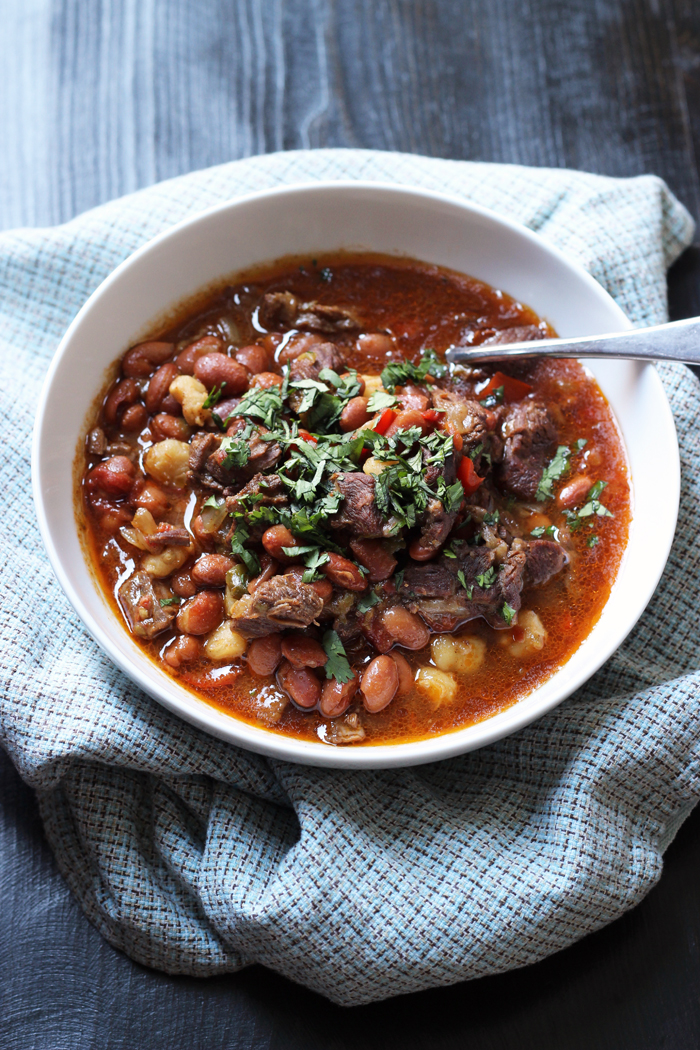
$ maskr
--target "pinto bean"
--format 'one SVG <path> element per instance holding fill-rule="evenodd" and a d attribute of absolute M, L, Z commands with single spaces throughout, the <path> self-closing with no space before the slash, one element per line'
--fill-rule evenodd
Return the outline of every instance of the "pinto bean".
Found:
<path fill-rule="evenodd" d="M 136 473 L 135 468 L 131 461 L 126 456 L 115 456 L 99 464 L 90 471 L 87 478 L 88 489 L 98 489 L 110 496 L 123 496 L 129 493 L 134 483 Z"/>
<path fill-rule="evenodd" d="M 224 555 L 218 554 L 204 554 L 197 561 L 190 571 L 191 577 L 195 584 L 210 587 L 224 587 L 226 582 L 226 573 L 234 567 L 234 563 L 232 559 Z"/>
<path fill-rule="evenodd" d="M 192 662 L 198 658 L 200 654 L 200 644 L 196 638 L 190 635 L 181 635 L 167 648 L 162 657 L 172 668 L 177 669 L 184 663 Z"/>
<path fill-rule="evenodd" d="M 148 341 L 131 348 L 124 356 L 122 360 L 122 370 L 124 375 L 130 378 L 144 378 L 150 375 L 155 367 L 166 361 L 172 354 L 174 350 L 174 345 L 168 342 Z"/>
<path fill-rule="evenodd" d="M 396 662 L 389 655 L 382 655 L 373 659 L 363 673 L 361 683 L 364 706 L 370 713 L 376 713 L 384 709 L 393 699 L 399 689 L 399 674 Z"/>
<path fill-rule="evenodd" d="M 281 386 L 283 382 L 283 377 L 275 373 L 265 371 L 253 376 L 250 385 L 251 388 L 269 389 L 275 386 Z"/>
<path fill-rule="evenodd" d="M 198 636 L 206 634 L 213 630 L 222 620 L 224 609 L 222 596 L 217 591 L 204 590 L 186 602 L 177 615 L 176 621 L 178 629 L 184 633 Z"/>
<path fill-rule="evenodd" d="M 162 517 L 169 510 L 170 503 L 166 495 L 160 487 L 150 482 L 142 481 L 137 483 L 134 490 L 136 494 L 131 498 L 135 506 L 143 508 L 147 510 L 156 517 Z"/>
<path fill-rule="evenodd" d="M 224 350 L 224 344 L 222 339 L 216 336 L 206 336 L 188 345 L 176 358 L 176 363 L 180 374 L 194 375 L 195 362 L 198 358 L 206 354 L 214 353 L 222 353 Z"/>
<path fill-rule="evenodd" d="M 557 503 L 560 507 L 567 508 L 571 508 L 584 499 L 591 487 L 593 482 L 589 476 L 579 475 L 571 479 L 559 492 L 557 498 Z"/>
<path fill-rule="evenodd" d="M 377 582 L 388 579 L 392 575 L 397 564 L 396 558 L 386 549 L 381 540 L 369 539 L 355 539 L 350 542 L 350 547 L 358 562 L 370 571 L 368 577 L 371 582 Z"/>
<path fill-rule="evenodd" d="M 398 412 L 385 434 L 385 438 L 390 438 L 399 430 L 409 429 L 413 427 L 420 427 L 423 433 L 427 432 L 428 427 L 422 413 L 416 409 L 411 408 Z"/>
<path fill-rule="evenodd" d="M 342 715 L 348 708 L 359 686 L 359 681 L 357 675 L 353 673 L 353 677 L 349 682 L 341 683 L 334 679 L 328 679 L 323 683 L 319 707 L 321 714 L 328 718 L 333 718 Z"/>
<path fill-rule="evenodd" d="M 385 365 L 388 354 L 392 352 L 394 348 L 393 340 L 388 335 L 381 333 L 364 333 L 358 337 L 356 345 L 359 352 L 371 361 L 375 362 L 383 367 Z"/>
<path fill-rule="evenodd" d="M 314 639 L 301 633 L 295 633 L 284 636 L 281 645 L 283 655 L 294 668 L 309 667 L 315 668 L 323 666 L 327 663 L 328 657 L 320 643 Z"/>
<path fill-rule="evenodd" d="M 253 344 L 239 349 L 235 354 L 235 359 L 252 374 L 257 374 L 270 372 L 274 365 L 274 357 L 266 348 L 258 344 Z"/>
<path fill-rule="evenodd" d="M 430 399 L 418 386 L 408 385 L 402 388 L 397 388 L 396 392 L 401 402 L 404 409 L 415 409 L 421 412 L 426 411 L 430 405 Z"/>
<path fill-rule="evenodd" d="M 176 416 L 171 414 L 159 413 L 152 419 L 151 426 L 157 438 L 168 438 L 180 441 L 188 441 L 191 434 L 191 429 L 182 416 Z"/>
<path fill-rule="evenodd" d="M 254 639 L 250 642 L 247 653 L 247 660 L 249 669 L 255 676 L 266 677 L 274 674 L 282 658 L 281 639 L 279 634 L 272 634 L 265 637 Z"/>
<path fill-rule="evenodd" d="M 266 530 L 262 537 L 262 544 L 266 551 L 276 560 L 286 563 L 290 561 L 290 557 L 284 553 L 283 547 L 293 547 L 300 546 L 289 529 L 282 525 L 276 525 Z"/>
<path fill-rule="evenodd" d="M 137 403 L 132 405 L 127 408 L 122 417 L 120 426 L 123 431 L 128 432 L 138 432 L 144 429 L 148 421 L 148 415 L 147 411 L 143 405 Z"/>
<path fill-rule="evenodd" d="M 382 624 L 386 630 L 395 640 L 399 644 L 411 650 L 416 650 L 424 647 L 428 643 L 430 636 L 429 629 L 419 617 L 400 606 L 396 606 L 383 611 L 381 618 Z"/>
<path fill-rule="evenodd" d="M 432 546 L 424 546 L 419 538 L 415 538 L 409 546 L 409 556 L 415 561 L 421 562 L 430 560 L 440 552 Z"/>
<path fill-rule="evenodd" d="M 396 664 L 399 676 L 399 684 L 396 696 L 400 697 L 411 692 L 414 686 L 414 675 L 408 662 L 403 655 L 395 651 L 389 654 Z"/>
<path fill-rule="evenodd" d="M 278 672 L 278 680 L 280 685 L 297 705 L 303 708 L 312 708 L 318 703 L 321 693 L 321 685 L 315 674 L 307 668 L 294 668 L 286 659 L 281 665 Z"/>
<path fill-rule="evenodd" d="M 175 594 L 182 598 L 192 598 L 197 592 L 197 587 L 189 573 L 185 572 L 181 572 L 171 578 L 170 584 Z"/>
<path fill-rule="evenodd" d="M 356 566 L 352 562 L 338 554 L 330 552 L 328 562 L 319 568 L 333 584 L 344 589 L 358 592 L 366 590 L 368 585 L 367 580 Z"/>
<path fill-rule="evenodd" d="M 222 392 L 229 396 L 243 393 L 248 389 L 249 379 L 246 369 L 237 361 L 221 353 L 209 353 L 197 358 L 194 367 L 194 376 L 209 390 L 222 386 Z"/>
<path fill-rule="evenodd" d="M 125 409 L 138 401 L 140 397 L 139 387 L 133 378 L 127 378 L 118 382 L 107 398 L 104 405 L 104 416 L 107 423 L 114 426 L 120 415 Z"/>
<path fill-rule="evenodd" d="M 325 341 L 324 336 L 309 333 L 297 336 L 290 340 L 279 353 L 278 360 L 281 365 L 287 364 L 301 354 L 312 349 L 316 345 Z"/>
<path fill-rule="evenodd" d="M 341 413 L 339 420 L 339 426 L 342 432 L 349 432 L 358 428 L 370 420 L 372 416 L 367 407 L 369 399 L 361 396 L 356 396 L 348 401 Z"/>
<path fill-rule="evenodd" d="M 150 380 L 145 397 L 145 403 L 149 413 L 153 415 L 162 410 L 163 401 L 169 394 L 169 388 L 172 382 L 178 374 L 177 365 L 172 361 L 164 364 L 156 371 Z M 177 414 L 179 414 L 180 406 L 175 402 L 177 406 Z"/>

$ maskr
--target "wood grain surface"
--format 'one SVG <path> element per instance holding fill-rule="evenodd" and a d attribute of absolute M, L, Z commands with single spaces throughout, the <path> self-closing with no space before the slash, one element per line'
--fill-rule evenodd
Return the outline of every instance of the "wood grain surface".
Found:
<path fill-rule="evenodd" d="M 194 0 L 0 0 L 0 228 L 57 223 L 101 202 L 172 175 L 261 152 L 299 147 L 354 146 L 418 152 L 435 156 L 578 168 L 611 175 L 660 174 L 695 216 L 700 216 L 700 7 L 697 0 Z M 529 969 L 346 1012 L 258 967 L 227 978 L 204 980 L 173 978 L 145 970 L 110 948 L 87 923 L 58 874 L 43 837 L 33 798 L 5 757 L 0 755 L 0 1047 L 4 1050 L 118 1050 L 270 1048 L 401 1050 L 588 1048 L 619 1050 L 682 1050 L 700 1047 L 700 812 L 690 817 L 669 850 L 662 880 L 639 907 L 609 928 Z M 673 317 L 700 314 L 700 249 L 691 247 L 669 275 L 669 301 Z"/>

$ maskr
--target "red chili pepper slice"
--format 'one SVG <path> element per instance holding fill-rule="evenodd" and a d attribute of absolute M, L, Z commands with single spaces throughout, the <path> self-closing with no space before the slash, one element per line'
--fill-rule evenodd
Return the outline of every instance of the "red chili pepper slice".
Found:
<path fill-rule="evenodd" d="M 479 399 L 484 399 L 495 392 L 498 388 L 503 387 L 503 400 L 506 402 L 514 402 L 520 400 L 532 391 L 533 387 L 529 384 L 513 377 L 508 376 L 498 370 L 484 388 L 478 391 L 478 395 Z"/>
<path fill-rule="evenodd" d="M 441 412 L 434 409 L 430 409 L 421 413 L 426 422 L 433 425 L 439 423 L 446 413 Z"/>
<path fill-rule="evenodd" d="M 458 468 L 457 475 L 464 489 L 465 495 L 472 495 L 479 487 L 484 479 L 477 474 L 472 461 L 468 456 L 464 456 Z"/>
<path fill-rule="evenodd" d="M 298 432 L 300 437 L 307 441 L 317 444 L 317 438 L 311 433 L 304 429 L 300 428 Z"/>
<path fill-rule="evenodd" d="M 381 435 L 385 434 L 388 429 L 395 418 L 397 413 L 392 408 L 387 408 L 381 414 L 377 423 L 373 428 L 375 432 Z"/>

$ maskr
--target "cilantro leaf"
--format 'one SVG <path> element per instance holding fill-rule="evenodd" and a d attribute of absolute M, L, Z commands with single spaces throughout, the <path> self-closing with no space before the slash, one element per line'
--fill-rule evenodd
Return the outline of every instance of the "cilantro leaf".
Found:
<path fill-rule="evenodd" d="M 351 681 L 353 677 L 353 672 L 351 668 L 342 642 L 336 630 L 329 630 L 323 635 L 322 646 L 328 657 L 328 661 L 325 665 L 326 679 L 334 678 L 341 684 Z"/>
<path fill-rule="evenodd" d="M 367 612 L 368 610 L 379 602 L 379 596 L 372 589 L 364 594 L 361 595 L 356 606 L 358 612 L 363 613 Z"/>
<path fill-rule="evenodd" d="M 382 386 L 390 393 L 394 393 L 396 386 L 404 386 L 411 382 L 423 382 L 428 374 L 436 379 L 444 377 L 448 371 L 448 367 L 445 362 L 440 359 L 434 350 L 428 349 L 423 354 L 418 365 L 405 361 L 389 362 L 382 372 L 381 377 Z"/>
<path fill-rule="evenodd" d="M 591 548 L 595 547 L 599 542 L 599 538 L 596 534 L 592 534 L 587 541 L 587 547 Z"/>
<path fill-rule="evenodd" d="M 478 574 L 476 577 L 476 582 L 480 589 L 489 589 L 494 583 L 497 576 L 497 570 L 492 566 L 487 569 L 485 573 Z"/>
<path fill-rule="evenodd" d="M 530 535 L 535 538 L 540 538 L 544 536 L 554 537 L 556 531 L 553 525 L 546 526 L 548 527 L 539 526 L 531 530 Z"/>
<path fill-rule="evenodd" d="M 467 585 L 465 576 L 463 571 L 459 569 L 457 575 L 458 580 L 465 591 L 467 595 L 468 600 L 471 600 L 473 596 L 474 586 L 473 584 Z"/>
<path fill-rule="evenodd" d="M 397 399 L 394 395 L 378 389 L 373 393 L 369 399 L 367 407 L 368 411 L 372 413 L 380 412 L 396 404 Z"/>
<path fill-rule="evenodd" d="M 181 599 L 178 597 L 172 597 L 168 598 L 163 598 L 159 599 L 159 603 L 161 607 L 165 607 L 177 604 L 180 604 Z"/>
<path fill-rule="evenodd" d="M 492 408 L 496 407 L 502 403 L 504 398 L 504 386 L 501 385 L 479 402 L 483 407 Z"/>
<path fill-rule="evenodd" d="M 220 399 L 223 391 L 224 384 L 222 382 L 217 388 L 216 383 L 209 392 L 202 406 L 205 409 L 209 409 L 214 407 Z"/>
<path fill-rule="evenodd" d="M 508 627 L 511 625 L 516 614 L 516 610 L 511 607 L 506 601 L 501 610 L 501 614 Z"/>
<path fill-rule="evenodd" d="M 577 451 L 581 451 L 585 447 L 588 442 L 587 439 L 579 438 L 575 443 Z"/>
<path fill-rule="evenodd" d="M 560 445 L 554 457 L 548 465 L 544 469 L 536 492 L 535 499 L 541 502 L 553 498 L 553 483 L 561 477 L 569 468 L 569 460 L 571 456 L 571 452 L 568 446 Z"/>
<path fill-rule="evenodd" d="M 239 435 L 227 437 L 224 437 L 219 448 L 226 454 L 222 464 L 224 470 L 229 470 L 245 466 L 250 456 L 249 439 L 252 428 L 248 425 Z"/>
<path fill-rule="evenodd" d="M 249 539 L 250 534 L 245 524 L 239 521 L 236 526 L 231 542 L 231 549 L 232 553 L 238 556 L 245 566 L 251 576 L 257 576 L 260 572 L 260 563 L 255 553 L 247 550 L 244 546 L 245 542 Z"/>
<path fill-rule="evenodd" d="M 225 501 L 222 498 L 221 500 L 215 495 L 211 495 L 202 503 L 202 508 L 211 507 L 217 509 L 223 505 Z"/>

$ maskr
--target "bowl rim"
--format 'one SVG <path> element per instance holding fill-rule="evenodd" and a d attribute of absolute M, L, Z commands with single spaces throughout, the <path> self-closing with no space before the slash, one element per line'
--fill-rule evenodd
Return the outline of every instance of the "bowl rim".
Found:
<path fill-rule="evenodd" d="M 663 573 L 675 533 L 680 494 L 680 464 L 674 419 L 657 371 L 650 363 L 640 366 L 639 375 L 646 371 L 661 395 L 659 403 L 674 434 L 676 457 L 665 478 L 673 520 L 658 560 L 660 567 L 648 580 L 643 599 L 611 643 L 603 644 L 594 660 L 564 688 L 532 709 L 522 703 L 537 694 L 538 687 L 504 710 L 477 723 L 431 737 L 408 742 L 345 748 L 304 740 L 260 727 L 219 710 L 162 671 L 163 688 L 139 675 L 139 669 L 112 645 L 110 635 L 86 608 L 55 543 L 43 497 L 41 450 L 43 422 L 52 384 L 75 335 L 86 318 L 132 265 L 186 230 L 219 214 L 261 200 L 292 194 L 312 194 L 320 192 L 388 193 L 450 205 L 482 218 L 531 243 L 581 280 L 618 316 L 620 329 L 634 327 L 610 294 L 572 257 L 521 223 L 457 195 L 392 182 L 348 179 L 292 183 L 242 195 L 199 211 L 162 230 L 119 263 L 86 300 L 66 330 L 50 362 L 38 400 L 33 431 L 31 463 L 34 504 L 42 539 L 54 572 L 68 600 L 92 638 L 129 679 L 174 714 L 219 739 L 269 757 L 312 766 L 339 768 L 380 768 L 403 767 L 446 759 L 489 745 L 545 716 L 585 683 L 619 647 L 641 617 Z M 629 545 L 628 541 L 611 593 L 601 613 L 601 619 L 623 571 Z M 108 608 L 112 610 L 92 573 L 94 585 Z M 551 682 L 568 661 L 545 681 Z M 629 539 L 635 522 L 633 511 Z"/>

